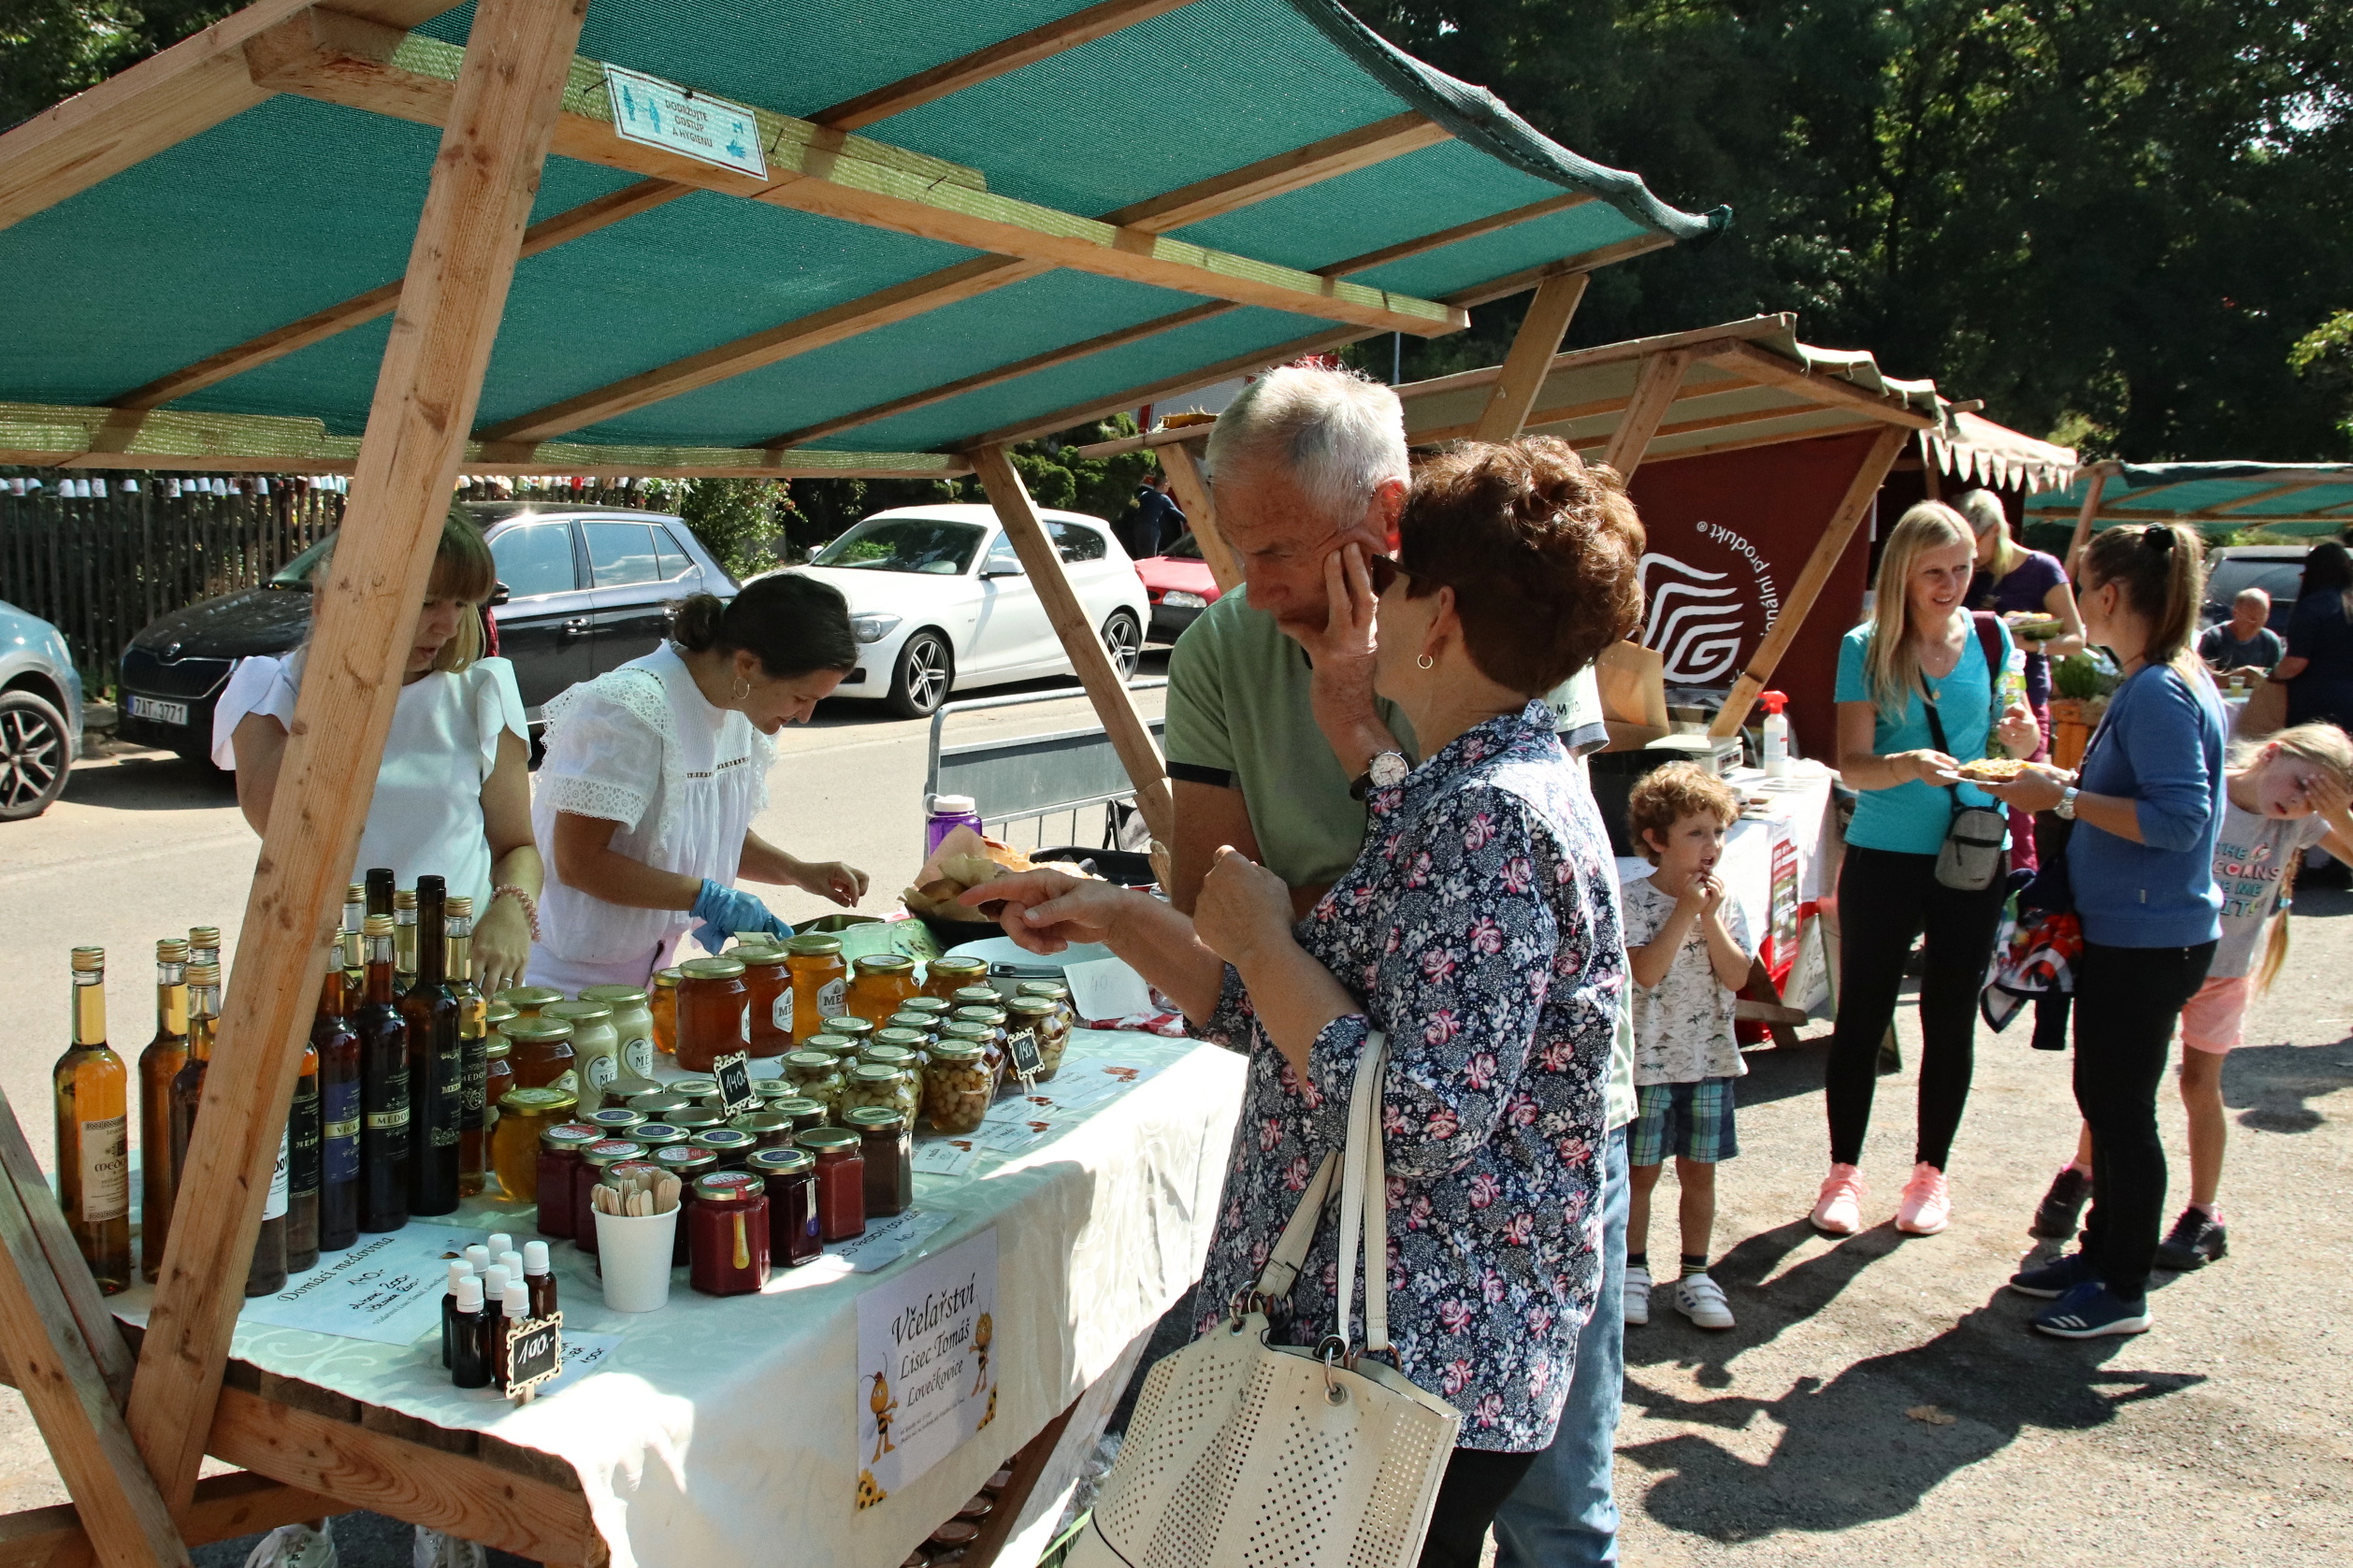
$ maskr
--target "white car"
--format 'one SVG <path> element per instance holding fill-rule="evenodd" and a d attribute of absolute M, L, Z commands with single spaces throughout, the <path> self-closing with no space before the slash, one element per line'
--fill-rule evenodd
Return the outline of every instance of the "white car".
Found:
<path fill-rule="evenodd" d="M 843 591 L 860 648 L 859 665 L 842 682 L 837 696 L 884 698 L 900 715 L 922 718 L 936 710 L 951 691 L 1075 672 L 1042 604 L 991 508 L 973 503 L 898 508 L 861 520 L 825 547 L 800 571 Z M 1133 562 L 1102 518 L 1046 510 L 1040 513 L 1087 616 L 1123 675 L 1132 674 L 1141 653 L 1149 600 Z"/>

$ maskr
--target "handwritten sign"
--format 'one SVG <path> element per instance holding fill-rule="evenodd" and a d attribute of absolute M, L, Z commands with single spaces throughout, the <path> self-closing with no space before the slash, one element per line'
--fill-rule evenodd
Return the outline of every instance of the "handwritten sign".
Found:
<path fill-rule="evenodd" d="M 768 177 L 757 116 L 747 108 L 609 64 L 604 68 L 615 132 L 621 138 L 681 154 L 760 179 Z"/>
<path fill-rule="evenodd" d="M 759 1108 L 760 1100 L 753 1086 L 746 1053 L 738 1052 L 715 1057 L 712 1064 L 713 1075 L 718 1086 L 718 1097 L 725 1115 L 729 1118 Z"/>
<path fill-rule="evenodd" d="M 512 1320 L 507 1325 L 508 1397 L 527 1400 L 540 1386 L 557 1377 L 564 1370 L 561 1326 L 562 1315 L 559 1309 L 544 1317 Z"/>
<path fill-rule="evenodd" d="M 1000 1370 L 994 1335 L 998 1256 L 993 1227 L 880 1284 L 859 1298 L 858 1431 L 856 1509 L 870 1508 L 925 1474 L 994 1418 Z"/>
<path fill-rule="evenodd" d="M 481 1236 L 430 1224 L 412 1224 L 397 1232 L 362 1236 L 354 1247 L 325 1257 L 318 1267 L 293 1276 L 280 1291 L 245 1302 L 239 1319 L 390 1345 L 407 1345 L 437 1326 L 447 1277 L 446 1259 Z"/>
<path fill-rule="evenodd" d="M 1009 1035 L 1007 1044 L 1010 1070 L 1019 1081 L 1025 1094 L 1033 1087 L 1036 1075 L 1043 1068 L 1043 1060 L 1033 1029 L 1024 1029 Z"/>

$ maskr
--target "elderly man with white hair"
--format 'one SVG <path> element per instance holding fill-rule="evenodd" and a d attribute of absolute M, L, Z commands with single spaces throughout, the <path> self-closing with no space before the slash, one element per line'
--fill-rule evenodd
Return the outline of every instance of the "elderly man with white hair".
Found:
<path fill-rule="evenodd" d="M 1373 693 L 1371 646 L 1331 610 L 1346 600 L 1342 574 L 1365 575 L 1369 557 L 1390 554 L 1410 480 L 1401 405 L 1390 388 L 1347 371 L 1306 363 L 1280 367 L 1254 381 L 1219 418 L 1206 449 L 1219 529 L 1239 563 L 1246 583 L 1207 609 L 1179 639 L 1170 663 L 1165 746 L 1176 815 L 1169 895 L 1189 914 L 1220 846 L 1230 845 L 1280 875 L 1302 916 L 1359 856 L 1376 761 L 1411 763 L 1416 741 L 1402 714 Z M 1573 1382 L 1555 1438 L 1495 1518 L 1500 1568 L 1559 1568 L 1616 1561 L 1612 1462 L 1623 1375 L 1623 1289 L 1627 1184 L 1625 1128 L 1634 1117 L 1631 1029 L 1622 1017 L 1609 1069 L 1602 1283 L 1596 1307 L 1579 1342 Z M 1606 740 L 1590 669 L 1552 696 L 1566 746 L 1579 755 Z"/>

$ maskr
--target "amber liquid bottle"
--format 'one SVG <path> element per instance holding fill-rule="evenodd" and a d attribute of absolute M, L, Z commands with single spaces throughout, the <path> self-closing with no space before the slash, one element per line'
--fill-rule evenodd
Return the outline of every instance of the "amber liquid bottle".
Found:
<path fill-rule="evenodd" d="M 175 1188 L 183 1177 L 195 1117 L 200 1105 L 219 1011 L 220 977 L 218 964 L 191 962 L 185 971 L 187 981 L 188 1031 L 186 1059 L 173 1080 L 170 1092 L 169 1158 Z"/>
<path fill-rule="evenodd" d="M 199 927 L 191 928 L 188 937 L 189 954 L 188 962 L 192 964 L 209 964 L 218 968 L 220 963 L 221 933 L 218 928 Z"/>
<path fill-rule="evenodd" d="M 157 1280 L 168 1235 L 177 1192 L 170 1142 L 170 1084 L 187 1057 L 188 1007 L 185 970 L 190 955 L 186 942 L 167 938 L 157 942 L 157 1033 L 139 1057 L 140 1107 L 141 1210 L 140 1263 L 143 1275 L 150 1283 Z"/>
<path fill-rule="evenodd" d="M 335 944 L 328 945 L 317 1013 L 310 1043 L 317 1054 L 320 1131 L 319 1245 L 325 1252 L 341 1251 L 354 1244 L 358 1230 L 358 1187 L 361 1103 L 360 1040 L 345 1011 L 342 955 Z"/>
<path fill-rule="evenodd" d="M 488 1030 L 486 1019 L 487 1002 L 472 976 L 471 943 L 474 901 L 469 896 L 451 896 L 445 902 L 445 961 L 448 985 L 456 1006 L 460 1086 L 458 1190 L 461 1197 L 479 1195 L 485 1187 L 485 1115 Z"/>
<path fill-rule="evenodd" d="M 56 1158 L 61 1208 L 79 1251 L 103 1293 L 121 1293 L 134 1282 L 130 1243 L 127 1115 L 129 1073 L 124 1064 L 107 1043 L 103 950 L 94 946 L 73 949 L 73 1038 L 53 1070 Z"/>
<path fill-rule="evenodd" d="M 356 1020 L 367 1001 L 365 922 L 368 916 L 380 915 L 390 918 L 395 914 L 394 871 L 386 867 L 368 870 L 362 888 L 362 910 L 357 932 L 350 942 L 347 965 L 352 985 L 346 1000 L 345 1017 Z"/>
<path fill-rule="evenodd" d="M 417 889 L 397 889 L 394 895 L 395 939 L 394 943 L 396 998 L 404 998 L 417 979 L 419 915 Z"/>
<path fill-rule="evenodd" d="M 409 1205 L 411 1216 L 445 1216 L 458 1207 L 462 1097 L 456 1000 L 445 980 L 444 884 L 439 876 L 422 876 L 415 896 L 417 925 L 411 929 L 425 936 L 416 952 L 417 976 L 400 999 L 401 1016 L 407 1029 L 412 1106 Z"/>
<path fill-rule="evenodd" d="M 368 997 L 354 1023 L 361 1043 L 361 1115 L 358 1226 L 365 1232 L 398 1230 L 408 1220 L 411 1132 L 411 1074 L 408 1034 L 394 997 L 394 923 L 391 916 L 367 915 Z"/>
<path fill-rule="evenodd" d="M 347 885 L 341 927 L 339 967 L 345 982 L 345 992 L 339 1005 L 338 1016 L 352 1016 L 365 1000 L 365 952 L 363 929 L 366 912 L 366 888 L 362 884 Z"/>
<path fill-rule="evenodd" d="M 303 1273 L 316 1266 L 320 1252 L 322 1123 L 320 1087 L 320 1056 L 315 1043 L 306 1042 L 290 1107 L 287 1138 L 288 1202 L 286 1242 L 286 1268 L 289 1273 Z"/>

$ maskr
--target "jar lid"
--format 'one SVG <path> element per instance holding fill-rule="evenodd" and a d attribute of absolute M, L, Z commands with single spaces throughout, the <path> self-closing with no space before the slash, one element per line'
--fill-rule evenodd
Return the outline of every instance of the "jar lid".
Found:
<path fill-rule="evenodd" d="M 850 1080 L 859 1084 L 879 1086 L 895 1082 L 903 1076 L 903 1069 L 880 1063 L 863 1062 L 852 1068 L 847 1075 Z"/>
<path fill-rule="evenodd" d="M 628 1103 L 630 1109 L 641 1111 L 650 1117 L 657 1120 L 665 1118 L 668 1113 L 687 1108 L 696 1103 L 687 1097 L 663 1088 L 632 1097 Z"/>
<path fill-rule="evenodd" d="M 702 1105 L 691 1105 L 666 1114 L 665 1119 L 669 1124 L 686 1129 L 691 1132 L 723 1125 L 725 1119 L 720 1112 Z"/>
<path fill-rule="evenodd" d="M 927 1030 L 898 1025 L 894 1025 L 876 1031 L 871 1047 L 886 1046 L 911 1051 L 920 1050 L 929 1039 Z"/>
<path fill-rule="evenodd" d="M 602 1089 L 607 1105 L 627 1105 L 639 1097 L 665 1092 L 662 1086 L 653 1080 L 625 1073 L 607 1083 Z"/>
<path fill-rule="evenodd" d="M 791 1128 L 791 1117 L 764 1109 L 739 1115 L 729 1123 L 728 1128 L 756 1138 L 765 1134 L 782 1131 Z"/>
<path fill-rule="evenodd" d="M 938 1023 L 938 1014 L 903 1011 L 893 1014 L 886 1023 L 885 1029 L 877 1031 L 878 1037 L 891 1030 L 903 1029 L 913 1032 L 920 1038 L 928 1038 Z"/>
<path fill-rule="evenodd" d="M 733 957 L 717 957 L 693 959 L 678 967 L 682 979 L 707 980 L 722 980 L 741 977 L 744 970 L 743 961 Z"/>
<path fill-rule="evenodd" d="M 522 1011 L 541 1008 L 547 1004 L 565 1000 L 564 992 L 542 986 L 520 986 L 508 988 L 497 993 L 497 1000 Z"/>
<path fill-rule="evenodd" d="M 824 1034 L 856 1039 L 870 1035 L 873 1032 L 873 1024 L 862 1018 L 851 1015 L 820 1018 L 819 1029 Z"/>
<path fill-rule="evenodd" d="M 484 1050 L 486 1057 L 495 1059 L 512 1057 L 512 1042 L 502 1034 L 495 1032 L 485 1040 Z"/>
<path fill-rule="evenodd" d="M 860 957 L 856 961 L 856 968 L 861 971 L 896 974 L 913 972 L 914 961 L 911 957 L 897 954 L 874 954 Z"/>
<path fill-rule="evenodd" d="M 746 1165 L 749 1170 L 765 1177 L 792 1174 L 814 1169 L 815 1160 L 807 1151 L 795 1147 L 775 1147 L 758 1150 L 747 1157 Z"/>
<path fill-rule="evenodd" d="M 718 1093 L 718 1084 L 714 1077 L 686 1077 L 671 1081 L 667 1086 L 670 1092 L 687 1098 L 691 1101 L 706 1100 Z"/>
<path fill-rule="evenodd" d="M 938 1526 L 929 1538 L 928 1544 L 936 1546 L 955 1547 L 967 1546 L 978 1537 L 978 1526 L 958 1519 L 952 1519 Z"/>
<path fill-rule="evenodd" d="M 758 1176 L 748 1172 L 726 1171 L 714 1172 L 696 1178 L 693 1184 L 696 1197 L 700 1201 L 724 1202 L 742 1201 L 765 1195 L 765 1182 Z"/>
<path fill-rule="evenodd" d="M 1060 1004 L 1051 999 L 1032 996 L 1018 996 L 1004 1003 L 1007 1014 L 1027 1017 L 1043 1017 L 1057 1014 L 1060 1011 Z"/>
<path fill-rule="evenodd" d="M 970 1004 L 958 1006 L 951 1014 L 951 1020 L 959 1022 L 989 1024 L 993 1027 L 1003 1023 L 1008 1015 L 1004 1006 L 994 1004 L 987 1005 Z"/>
<path fill-rule="evenodd" d="M 951 1000 L 959 1007 L 977 1005 L 991 1006 L 998 1005 L 1002 998 L 993 985 L 974 985 L 960 987 L 951 994 Z"/>
<path fill-rule="evenodd" d="M 757 1142 L 751 1133 L 725 1126 L 709 1129 L 696 1133 L 688 1141 L 693 1146 L 717 1151 L 734 1151 L 745 1148 Z"/>
<path fill-rule="evenodd" d="M 817 933 L 807 933 L 794 936 L 784 943 L 785 950 L 792 957 L 805 957 L 839 955 L 842 944 L 837 937 Z"/>
<path fill-rule="evenodd" d="M 949 1011 L 952 1004 L 939 998 L 924 996 L 903 999 L 899 1005 L 902 1012 L 929 1015 L 944 1014 Z"/>
<path fill-rule="evenodd" d="M 677 985 L 681 978 L 681 971 L 676 968 L 667 968 L 656 971 L 652 977 L 653 985 L 657 989 L 673 988 Z"/>
<path fill-rule="evenodd" d="M 755 1080 L 753 1084 L 754 1092 L 763 1101 L 800 1097 L 798 1087 L 780 1077 Z"/>
<path fill-rule="evenodd" d="M 907 1125 L 905 1115 L 892 1106 L 858 1106 L 844 1114 L 843 1120 L 845 1125 L 861 1132 L 903 1129 Z"/>
<path fill-rule="evenodd" d="M 930 972 L 946 975 L 965 975 L 987 972 L 987 960 L 967 955 L 943 957 L 930 960 L 928 968 Z"/>
<path fill-rule="evenodd" d="M 939 794 L 931 798 L 928 814 L 937 816 L 968 816 L 976 814 L 976 797 L 959 794 Z"/>
<path fill-rule="evenodd" d="M 587 1145 L 581 1151 L 584 1161 L 591 1165 L 606 1166 L 625 1160 L 642 1159 L 647 1152 L 643 1145 L 633 1141 L 619 1139 L 604 1139 Z"/>
<path fill-rule="evenodd" d="M 1065 1000 L 1069 998 L 1069 986 L 1062 982 L 1032 980 L 1021 982 L 1017 987 L 1017 995 L 1040 997 L 1059 1001 Z"/>
<path fill-rule="evenodd" d="M 550 1003 L 541 1008 L 541 1018 L 559 1018 L 572 1023 L 575 1030 L 585 1025 L 591 1025 L 600 1022 L 609 1023 L 614 1014 L 611 1006 L 600 1002 L 574 1000 Z"/>
<path fill-rule="evenodd" d="M 835 1062 L 835 1057 L 829 1051 L 817 1049 L 800 1049 L 787 1054 L 783 1060 L 786 1067 L 813 1072 L 830 1070 Z"/>
<path fill-rule="evenodd" d="M 857 1050 L 857 1042 L 846 1036 L 831 1033 L 819 1033 L 802 1042 L 799 1049 L 837 1057 L 852 1054 Z"/>
<path fill-rule="evenodd" d="M 911 1069 L 915 1064 L 916 1052 L 906 1045 L 878 1041 L 863 1048 L 860 1058 L 865 1063 L 885 1065 L 902 1071 Z"/>
<path fill-rule="evenodd" d="M 953 1040 L 962 1040 L 978 1043 L 989 1040 L 994 1035 L 994 1027 L 989 1024 L 961 1021 L 953 1021 L 942 1026 L 941 1043 Z"/>
<path fill-rule="evenodd" d="M 550 1087 L 526 1087 L 511 1090 L 500 1097 L 500 1108 L 527 1115 L 542 1115 L 572 1109 L 577 1103 L 577 1095 L 570 1091 Z"/>
<path fill-rule="evenodd" d="M 816 1100 L 798 1096 L 771 1101 L 768 1108 L 773 1114 L 781 1115 L 796 1123 L 808 1116 L 822 1116 L 826 1111 L 824 1105 Z"/>
<path fill-rule="evenodd" d="M 517 1016 L 517 1010 L 511 1004 L 498 1000 L 491 1000 L 485 1007 L 485 1022 L 494 1029 L 499 1025 Z"/>
<path fill-rule="evenodd" d="M 648 999 L 645 991 L 639 987 L 622 985 L 595 985 L 585 989 L 579 995 L 581 1000 L 601 1002 L 619 1010 L 645 1004 Z"/>
<path fill-rule="evenodd" d="M 798 1134 L 796 1141 L 801 1147 L 815 1153 L 844 1152 L 861 1146 L 860 1136 L 847 1128 L 828 1126 L 808 1129 Z"/>
<path fill-rule="evenodd" d="M 985 1054 L 983 1046 L 976 1041 L 947 1037 L 931 1048 L 930 1055 L 933 1063 L 965 1064 L 978 1061 Z"/>
<path fill-rule="evenodd" d="M 973 1497 L 956 1511 L 956 1519 L 971 1522 L 986 1518 L 993 1510 L 994 1504 L 993 1499 L 984 1493 Z"/>
<path fill-rule="evenodd" d="M 591 1112 L 581 1118 L 585 1122 L 610 1130 L 614 1135 L 635 1129 L 650 1119 L 643 1112 L 632 1109 L 609 1107 Z"/>
<path fill-rule="evenodd" d="M 511 1042 L 521 1041 L 543 1043 L 557 1042 L 568 1042 L 573 1038 L 573 1025 L 559 1017 L 530 1017 L 518 1015 L 505 1023 L 500 1030 Z"/>
<path fill-rule="evenodd" d="M 565 1150 L 575 1152 L 603 1138 L 604 1134 L 601 1129 L 580 1123 L 561 1123 L 544 1129 L 541 1135 L 541 1147 L 551 1152 Z M 525 1090 L 514 1093 L 536 1093 L 541 1091 Z"/>
<path fill-rule="evenodd" d="M 649 1160 L 626 1160 L 616 1162 L 604 1168 L 600 1180 L 617 1185 L 624 1181 L 640 1176 L 651 1177 L 662 1173 L 664 1168 Z"/>
<path fill-rule="evenodd" d="M 651 1150 L 650 1158 L 662 1169 L 691 1178 L 695 1172 L 708 1166 L 715 1165 L 718 1158 L 715 1153 L 683 1144 L 672 1144 Z"/>
<path fill-rule="evenodd" d="M 685 1143 L 689 1136 L 688 1129 L 663 1122 L 647 1121 L 630 1129 L 628 1136 L 651 1149 Z"/>
<path fill-rule="evenodd" d="M 725 956 L 742 960 L 745 963 L 773 964 L 782 960 L 784 954 L 783 946 L 764 934 L 741 937 L 733 947 L 728 949 Z"/>

